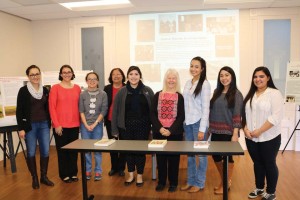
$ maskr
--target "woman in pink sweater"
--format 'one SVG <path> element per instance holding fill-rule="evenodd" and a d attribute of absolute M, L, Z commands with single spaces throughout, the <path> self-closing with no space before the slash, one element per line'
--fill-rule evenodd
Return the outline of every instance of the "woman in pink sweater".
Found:
<path fill-rule="evenodd" d="M 49 103 L 49 107 L 53 130 L 56 146 L 58 158 L 59 176 L 64 182 L 69 183 L 78 181 L 77 175 L 78 171 L 77 164 L 77 152 L 62 151 L 61 147 L 79 138 L 79 131 L 80 121 L 78 105 L 81 91 L 80 87 L 77 85 L 72 83 L 72 81 L 75 77 L 73 69 L 68 65 L 64 65 L 60 68 L 59 77 L 60 83 L 53 85 L 50 92 Z"/>

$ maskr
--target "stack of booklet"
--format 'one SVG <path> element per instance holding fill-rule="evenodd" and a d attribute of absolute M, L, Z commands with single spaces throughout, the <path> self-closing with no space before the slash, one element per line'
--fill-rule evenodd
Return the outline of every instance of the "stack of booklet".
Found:
<path fill-rule="evenodd" d="M 167 144 L 167 140 L 152 140 L 149 144 L 148 142 L 148 147 L 153 148 L 162 148 Z"/>
<path fill-rule="evenodd" d="M 117 140 L 113 139 L 103 138 L 105 139 L 102 139 L 94 143 L 95 146 L 108 146 L 112 144 Z"/>
<path fill-rule="evenodd" d="M 205 149 L 209 148 L 210 143 L 207 141 L 194 141 L 194 148 Z"/>

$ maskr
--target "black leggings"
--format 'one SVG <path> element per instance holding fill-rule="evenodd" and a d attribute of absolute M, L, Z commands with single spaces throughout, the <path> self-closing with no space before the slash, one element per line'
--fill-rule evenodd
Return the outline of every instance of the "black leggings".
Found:
<path fill-rule="evenodd" d="M 267 190 L 266 188 L 267 193 L 271 194 L 275 193 L 279 173 L 278 168 L 276 163 L 276 159 L 281 142 L 281 135 L 278 135 L 278 136 L 271 140 L 264 142 L 253 142 L 252 140 L 246 139 L 246 143 L 248 150 L 249 153 L 253 162 L 254 162 L 254 172 L 255 176 L 256 188 L 261 189 L 263 189 L 265 184 L 265 179 L 266 177 L 267 185 Z"/>
<path fill-rule="evenodd" d="M 211 137 L 211 141 L 231 141 L 232 135 L 222 134 L 218 134 L 212 133 Z M 218 155 L 213 155 L 212 157 L 215 163 L 216 162 L 221 162 L 224 158 L 224 156 Z M 230 163 L 234 163 L 233 157 L 232 156 L 228 156 L 228 162 Z"/>

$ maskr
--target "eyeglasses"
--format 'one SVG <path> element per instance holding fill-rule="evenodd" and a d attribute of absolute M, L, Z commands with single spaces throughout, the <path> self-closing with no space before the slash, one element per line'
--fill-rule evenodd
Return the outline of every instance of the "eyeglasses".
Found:
<path fill-rule="evenodd" d="M 35 73 L 37 74 L 30 74 L 29 77 L 31 78 L 35 77 L 39 77 L 40 75 L 40 73 Z"/>
<path fill-rule="evenodd" d="M 66 72 L 62 72 L 62 75 L 65 75 L 74 74 L 70 71 Z"/>
<path fill-rule="evenodd" d="M 96 78 L 92 79 L 94 78 L 89 78 L 86 80 L 91 81 L 98 81 L 98 79 Z"/>

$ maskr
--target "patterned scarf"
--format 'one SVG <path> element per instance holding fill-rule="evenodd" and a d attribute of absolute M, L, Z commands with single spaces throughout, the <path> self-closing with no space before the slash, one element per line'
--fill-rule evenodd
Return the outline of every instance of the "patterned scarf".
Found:
<path fill-rule="evenodd" d="M 38 99 L 38 100 L 42 99 L 43 93 L 43 89 L 42 84 L 39 84 L 39 89 L 37 92 L 29 80 L 27 83 L 28 92 L 29 91 L 33 98 Z"/>

